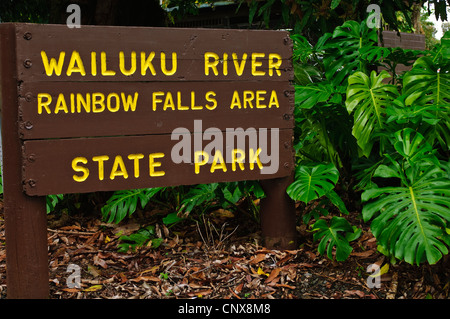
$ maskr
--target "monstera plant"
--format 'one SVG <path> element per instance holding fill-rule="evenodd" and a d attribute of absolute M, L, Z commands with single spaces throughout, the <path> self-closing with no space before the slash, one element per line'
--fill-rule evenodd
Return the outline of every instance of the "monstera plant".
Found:
<path fill-rule="evenodd" d="M 360 195 L 363 203 L 362 215 L 365 221 L 370 222 L 370 227 L 379 244 L 380 250 L 388 255 L 412 264 L 419 264 L 423 262 L 434 264 L 449 252 L 450 240 L 450 175 L 448 155 L 450 136 L 450 63 L 449 56 L 442 53 L 447 51 L 448 42 L 443 40 L 439 48 L 426 56 L 418 58 L 410 71 L 406 72 L 403 77 L 403 86 L 398 93 L 390 86 L 376 81 L 377 77 L 373 72 L 370 82 L 365 74 L 357 73 L 350 76 L 346 105 L 351 112 L 355 106 L 355 117 L 354 132 L 360 146 L 366 151 L 364 155 L 371 156 L 370 148 L 375 141 L 380 144 L 381 159 L 372 176 L 378 178 L 379 188 L 375 182 Z M 357 115 L 358 110 L 368 112 L 373 122 L 362 122 Z M 376 128 L 367 134 L 373 139 L 365 139 L 368 148 L 363 147 L 364 130 L 368 131 L 371 126 Z M 389 178 L 389 183 L 382 182 Z"/>
<path fill-rule="evenodd" d="M 372 70 L 370 77 L 362 72 L 357 72 L 351 75 L 348 80 L 347 97 L 345 104 L 349 113 L 353 112 L 354 116 L 354 123 L 352 132 L 356 139 L 358 144 L 362 150 L 363 155 L 367 157 L 370 155 L 374 142 L 374 134 L 375 130 L 383 131 L 385 124 L 385 118 L 386 110 L 398 96 L 397 88 L 393 85 L 384 83 L 383 80 L 391 76 L 384 70 L 379 74 Z"/>
<path fill-rule="evenodd" d="M 387 155 L 391 165 L 380 165 L 375 172 L 375 177 L 398 179 L 400 186 L 375 187 L 365 190 L 362 195 L 362 199 L 365 203 L 362 212 L 365 221 L 373 220 L 371 224 L 371 229 L 382 249 L 390 255 L 412 264 L 427 261 L 431 264 L 436 263 L 443 255 L 448 254 L 448 246 L 450 246 L 450 183 L 448 165 L 446 170 L 432 152 L 431 146 L 427 143 L 422 135 L 410 129 L 405 129 L 395 134 L 395 146 L 399 159 Z"/>
<path fill-rule="evenodd" d="M 441 109 L 435 110 L 435 117 L 440 120 L 435 125 L 431 137 L 439 141 L 442 147 L 450 149 L 450 121 L 448 109 L 450 108 L 450 59 L 448 55 L 444 58 L 439 52 L 434 58 L 428 56 L 419 58 L 414 64 L 414 67 L 404 76 L 403 85 L 403 93 L 406 97 L 405 102 L 406 106 L 418 105 L 423 107 L 433 105 Z M 450 39 L 450 32 L 445 33 L 447 34 Z"/>
<path fill-rule="evenodd" d="M 324 35 L 315 46 L 308 47 L 303 40 L 299 41 L 306 50 L 299 48 L 297 74 L 315 74 L 315 76 L 298 76 L 295 99 L 297 168 L 295 182 L 286 190 L 291 198 L 307 203 L 328 198 L 342 213 L 346 212 L 345 205 L 337 205 L 335 187 L 347 173 L 358 181 L 353 189 L 361 190 L 362 217 L 369 225 L 379 244 L 379 249 L 393 260 L 397 258 L 412 264 L 428 263 L 434 264 L 449 252 L 450 240 L 450 60 L 450 32 L 446 33 L 437 47 L 430 51 L 414 52 L 415 61 L 410 71 L 397 75 L 394 81 L 389 81 L 390 73 L 374 71 L 374 66 L 381 65 L 388 69 L 397 62 L 388 59 L 398 59 L 398 49 L 377 47 L 376 31 L 369 29 L 363 24 L 348 21 L 331 33 Z M 318 248 L 320 253 L 326 253 L 330 258 L 335 254 L 337 261 L 345 260 L 351 251 L 350 240 L 358 233 L 340 216 L 329 217 L 323 209 L 320 214 L 313 215 L 316 221 L 312 227 L 315 239 L 320 241 Z"/>

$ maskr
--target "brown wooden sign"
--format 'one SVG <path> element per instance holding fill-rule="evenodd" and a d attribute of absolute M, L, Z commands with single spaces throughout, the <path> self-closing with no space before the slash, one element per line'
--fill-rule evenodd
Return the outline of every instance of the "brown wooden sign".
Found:
<path fill-rule="evenodd" d="M 224 131 L 228 128 L 242 127 L 291 129 L 293 124 L 292 105 L 294 95 L 288 82 L 234 82 L 216 81 L 208 83 L 204 82 L 71 82 L 26 82 L 22 84 L 19 98 L 20 122 L 20 134 L 23 139 L 69 138 L 74 137 L 155 134 L 170 134 L 175 129 L 181 126 L 188 128 L 191 132 L 194 128 L 194 120 L 203 120 L 203 128 L 213 127 Z"/>
<path fill-rule="evenodd" d="M 82 26 L 73 30 L 61 25 L 0 24 L 0 62 L 4 205 L 6 223 L 8 295 L 13 298 L 41 298 L 48 295 L 48 279 L 45 194 L 75 193 L 246 180 L 261 180 L 267 195 L 261 204 L 262 230 L 269 247 L 292 248 L 295 241 L 295 208 L 285 191 L 293 176 L 294 162 L 292 145 L 294 97 L 291 41 L 287 32 L 275 31 L 151 28 Z"/>
<path fill-rule="evenodd" d="M 204 133 L 180 134 L 175 140 L 171 140 L 171 134 L 118 137 L 63 139 L 33 140 L 24 142 L 24 152 L 23 173 L 25 177 L 24 188 L 28 195 L 103 191 L 162 186 L 186 185 L 193 184 L 272 178 L 287 176 L 292 170 L 292 144 L 285 144 L 280 148 L 272 144 L 271 137 L 283 140 L 291 140 L 292 133 L 288 130 L 280 130 L 279 136 L 268 130 L 260 131 L 258 135 L 253 131 L 238 130 L 224 133 L 225 139 L 219 146 L 225 151 L 209 151 L 213 146 L 205 137 L 208 133 L 220 135 L 222 131 L 212 131 Z M 258 145 L 261 140 L 267 139 L 268 153 Z M 254 146 L 247 142 L 252 135 L 256 137 Z M 193 145 L 198 143 L 200 147 L 194 152 Z M 179 158 L 179 163 L 172 161 L 175 157 Z"/>
<path fill-rule="evenodd" d="M 23 142 L 23 179 L 25 192 L 29 195 L 90 192 L 98 190 L 113 190 L 172 185 L 271 178 L 289 175 L 293 168 L 292 140 L 294 92 L 289 81 L 292 75 L 290 40 L 287 32 L 267 31 L 176 29 L 103 27 L 85 27 L 70 31 L 64 26 L 23 24 L 16 27 L 16 53 L 19 88 L 19 135 Z M 181 137 L 175 136 L 178 129 L 192 135 L 191 143 L 186 142 L 183 151 L 184 161 L 180 164 L 179 155 L 172 151 L 179 146 Z M 239 130 L 249 133 L 235 138 L 245 142 L 238 148 L 231 148 L 234 139 L 226 138 L 227 132 Z M 201 134 L 216 132 L 209 152 L 205 153 L 204 148 L 208 145 Z M 151 173 L 152 161 L 160 164 L 163 174 L 155 177 Z M 245 141 L 251 138 L 250 132 L 254 133 L 255 145 L 251 147 Z M 210 168 L 199 169 L 200 162 L 206 162 Z M 264 161 L 260 154 L 272 155 Z M 102 174 L 109 174 L 111 178 L 102 178 Z M 269 163 L 271 170 L 263 169 Z M 153 159 L 156 153 L 161 160 Z M 231 169 L 239 162 L 238 169 Z M 83 171 L 89 171 L 83 179 Z M 260 138 L 263 133 L 270 136 Z M 133 174 L 139 168 L 139 174 Z"/>

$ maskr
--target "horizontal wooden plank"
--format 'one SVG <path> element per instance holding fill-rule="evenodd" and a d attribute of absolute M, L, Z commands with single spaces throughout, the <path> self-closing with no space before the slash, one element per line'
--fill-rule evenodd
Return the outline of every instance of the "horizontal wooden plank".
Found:
<path fill-rule="evenodd" d="M 16 30 L 17 38 L 17 54 L 18 76 L 21 81 L 194 81 L 239 81 L 258 80 L 287 81 L 293 77 L 292 60 L 292 44 L 287 31 L 257 30 L 195 29 L 89 26 L 71 29 L 64 25 L 17 24 Z M 56 68 L 61 62 L 60 75 L 56 75 L 55 69 L 51 68 L 52 58 Z M 207 73 L 205 67 L 205 57 L 209 65 Z M 123 65 L 121 69 L 121 53 Z M 133 53 L 135 56 L 133 65 Z"/>
<path fill-rule="evenodd" d="M 180 135 L 176 138 L 171 135 L 68 139 L 25 141 L 23 149 L 23 179 L 24 191 L 29 195 L 40 195 L 120 190 L 163 186 L 186 185 L 205 183 L 275 178 L 289 175 L 293 168 L 292 136 L 294 131 L 290 129 L 284 130 L 267 130 L 234 132 L 219 138 L 216 134 L 212 140 L 201 133 Z M 208 162 L 205 155 L 195 157 L 194 149 L 203 151 L 210 157 Z M 246 156 L 242 163 L 238 162 L 242 155 Z M 216 150 L 221 150 L 222 159 Z"/>
<path fill-rule="evenodd" d="M 202 129 L 215 128 L 222 130 L 229 128 L 246 127 L 263 128 L 268 127 L 293 128 L 294 89 L 288 82 L 212 82 L 207 84 L 200 82 L 154 82 L 150 83 L 144 82 L 131 83 L 127 82 L 72 82 L 68 83 L 38 82 L 22 83 L 19 93 L 20 134 L 23 139 L 33 139 L 130 135 L 138 135 L 171 133 L 176 128 L 185 127 L 194 133 L 194 120 L 202 120 Z"/>

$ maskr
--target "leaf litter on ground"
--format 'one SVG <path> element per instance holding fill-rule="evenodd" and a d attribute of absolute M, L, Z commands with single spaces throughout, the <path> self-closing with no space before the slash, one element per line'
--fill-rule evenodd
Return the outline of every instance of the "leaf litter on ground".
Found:
<path fill-rule="evenodd" d="M 381 274 L 381 288 L 369 288 L 367 279 L 370 274 L 366 270 L 369 265 L 377 263 L 381 267 L 388 264 L 386 258 L 378 252 L 373 235 L 367 229 L 353 245 L 354 249 L 346 261 L 337 262 L 317 253 L 317 244 L 309 237 L 304 237 L 298 250 L 270 250 L 261 245 L 261 240 L 258 230 L 246 235 L 244 231 L 236 232 L 236 226 L 216 225 L 217 235 L 205 243 L 205 229 L 194 223 L 181 225 L 169 229 L 160 226 L 161 245 L 156 248 L 146 245 L 133 251 L 117 252 L 120 235 L 130 234 L 144 226 L 132 219 L 117 225 L 103 223 L 93 217 L 88 220 L 72 220 L 73 224 L 48 230 L 50 289 L 52 299 L 91 298 L 125 299 L 160 298 L 281 299 L 380 299 L 391 298 L 402 299 L 449 298 L 448 268 L 444 268 L 440 265 L 416 267 L 403 263 L 391 265 L 387 273 Z M 0 297 L 6 298 L 6 261 L 3 214 L 0 212 Z M 81 285 L 80 289 L 67 287 L 67 280 L 71 273 L 66 271 L 71 263 L 81 268 Z M 236 216 L 229 216 L 228 222 L 232 223 Z M 222 238 L 217 237 L 222 229 Z"/>

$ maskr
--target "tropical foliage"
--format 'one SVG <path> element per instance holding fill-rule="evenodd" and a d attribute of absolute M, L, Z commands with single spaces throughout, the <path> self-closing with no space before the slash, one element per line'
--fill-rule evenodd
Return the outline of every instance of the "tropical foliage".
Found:
<path fill-rule="evenodd" d="M 413 12 L 416 8 L 421 8 L 425 1 L 409 0 L 404 1 L 396 0 L 382 0 L 378 1 L 360 0 L 312 0 L 308 1 L 290 0 L 269 0 L 265 1 L 255 0 L 230 0 L 229 3 L 239 3 L 239 8 L 248 7 L 248 21 L 250 25 L 262 26 L 268 28 L 290 28 L 297 34 L 303 33 L 310 39 L 316 39 L 327 32 L 332 32 L 334 28 L 349 20 L 360 21 L 367 17 L 367 9 L 371 3 L 379 6 L 384 23 L 394 30 L 413 30 L 415 22 L 412 18 Z M 198 13 L 199 5 L 208 4 L 214 7 L 218 0 L 163 0 L 163 5 L 174 10 L 170 13 L 177 17 Z M 436 19 L 446 20 L 448 2 L 444 0 L 428 1 L 428 11 L 430 11 L 429 3 L 433 2 Z"/>
<path fill-rule="evenodd" d="M 417 264 L 424 262 L 435 264 L 447 253 L 450 242 L 450 194 L 449 147 L 450 61 L 449 48 L 450 35 L 448 31 L 434 50 L 424 52 L 376 47 L 377 31 L 367 28 L 365 22 L 347 21 L 332 33 L 323 35 L 313 47 L 304 36 L 293 35 L 296 88 L 296 132 L 297 168 L 296 181 L 286 190 L 292 198 L 307 203 L 323 196 L 328 197 L 336 185 L 352 177 L 357 177 L 357 184 L 349 186 L 348 191 L 361 191 L 362 217 L 367 222 L 378 241 L 379 250 L 390 257 Z M 351 250 L 347 237 L 353 237 L 357 234 L 344 217 L 333 217 L 328 224 L 316 211 L 312 228 L 314 239 L 319 240 L 319 253 L 326 253 L 332 259 L 333 248 L 337 260 L 345 260 Z M 411 70 L 400 75 L 393 68 L 406 60 L 413 61 Z M 383 66 L 385 70 L 377 71 L 377 66 Z"/>

